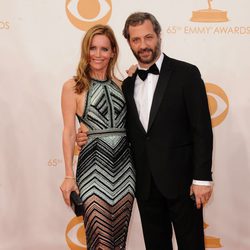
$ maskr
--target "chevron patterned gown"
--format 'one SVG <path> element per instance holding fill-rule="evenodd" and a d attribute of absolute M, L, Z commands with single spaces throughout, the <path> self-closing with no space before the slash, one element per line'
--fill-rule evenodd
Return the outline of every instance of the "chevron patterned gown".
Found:
<path fill-rule="evenodd" d="M 109 80 L 105 81 L 92 80 L 90 86 L 86 99 L 85 110 L 82 117 L 78 116 L 79 122 L 83 123 L 89 128 L 88 141 L 79 154 L 76 175 L 77 182 L 84 205 L 84 220 L 88 250 L 100 250 L 125 249 L 128 228 L 133 204 L 135 188 L 135 171 L 133 167 L 128 143 L 125 130 L 126 114 L 126 104 L 122 93 L 115 83 Z"/>

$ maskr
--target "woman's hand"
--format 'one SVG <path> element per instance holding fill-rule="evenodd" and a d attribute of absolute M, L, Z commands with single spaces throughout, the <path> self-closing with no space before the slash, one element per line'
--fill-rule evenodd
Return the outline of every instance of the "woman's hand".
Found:
<path fill-rule="evenodd" d="M 128 70 L 126 70 L 126 72 L 130 78 L 133 74 L 134 74 L 137 69 L 137 64 L 134 64 L 133 66 L 132 64 Z"/>
<path fill-rule="evenodd" d="M 73 191 L 77 191 L 75 192 L 79 193 L 78 186 L 77 188 L 76 182 L 74 177 L 70 178 L 65 178 L 63 182 L 60 187 L 60 189 L 62 192 L 63 198 L 65 202 L 69 207 L 70 205 L 70 193 Z"/>

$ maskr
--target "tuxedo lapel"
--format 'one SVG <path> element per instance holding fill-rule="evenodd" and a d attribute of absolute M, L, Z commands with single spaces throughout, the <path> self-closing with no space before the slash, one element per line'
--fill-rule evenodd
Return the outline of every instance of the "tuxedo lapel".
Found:
<path fill-rule="evenodd" d="M 164 59 L 162 63 L 161 69 L 159 77 L 155 91 L 153 98 L 150 114 L 148 126 L 148 131 L 149 131 L 155 118 L 162 100 L 165 94 L 166 89 L 170 76 L 171 71 L 170 62 L 170 58 L 169 58 L 165 55 L 164 54 Z"/>

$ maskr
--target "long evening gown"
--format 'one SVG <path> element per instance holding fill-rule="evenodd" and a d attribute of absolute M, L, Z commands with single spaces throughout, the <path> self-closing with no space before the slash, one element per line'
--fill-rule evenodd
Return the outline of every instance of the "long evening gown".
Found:
<path fill-rule="evenodd" d="M 86 233 L 87 247 L 89 250 L 118 249 L 125 249 L 128 228 L 133 204 L 135 188 L 135 171 L 133 167 L 130 151 L 129 144 L 127 140 L 125 128 L 126 118 L 126 104 L 122 92 L 114 82 L 110 80 L 104 81 L 99 81 L 92 79 L 86 99 L 84 115 L 78 117 L 79 121 L 84 123 L 89 128 L 87 144 L 83 147 L 79 154 L 76 175 L 77 182 L 80 192 L 80 196 L 84 204 L 84 221 Z"/>

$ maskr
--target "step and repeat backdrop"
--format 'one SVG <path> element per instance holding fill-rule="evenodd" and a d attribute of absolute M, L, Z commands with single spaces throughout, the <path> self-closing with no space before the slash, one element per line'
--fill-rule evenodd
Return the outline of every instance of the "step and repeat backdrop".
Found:
<path fill-rule="evenodd" d="M 61 142 L 62 124 L 60 101 L 61 89 L 64 82 L 75 74 L 80 54 L 80 43 L 87 29 L 97 23 L 109 24 L 115 31 L 120 47 L 119 70 L 118 75 L 121 79 L 126 77 L 126 69 L 136 62 L 122 33 L 124 23 L 128 15 L 136 11 L 145 11 L 153 13 L 162 25 L 163 51 L 169 56 L 195 64 L 199 67 L 207 90 L 213 126 L 214 136 L 213 174 L 214 178 L 214 194 L 205 208 L 205 232 L 207 249 L 250 250 L 250 201 L 249 197 L 250 183 L 249 179 L 250 173 L 250 61 L 250 18 L 249 14 L 250 4 L 249 0 L 236 1 L 232 0 L 177 0 L 173 1 L 167 0 L 53 0 L 0 0 L 0 148 L 0 250 L 75 250 L 86 249 L 82 218 L 76 218 L 71 210 L 65 206 L 59 189 L 64 176 L 64 167 Z M 128 250 L 145 250 L 137 205 L 135 203 L 129 231 L 127 246 Z"/>

